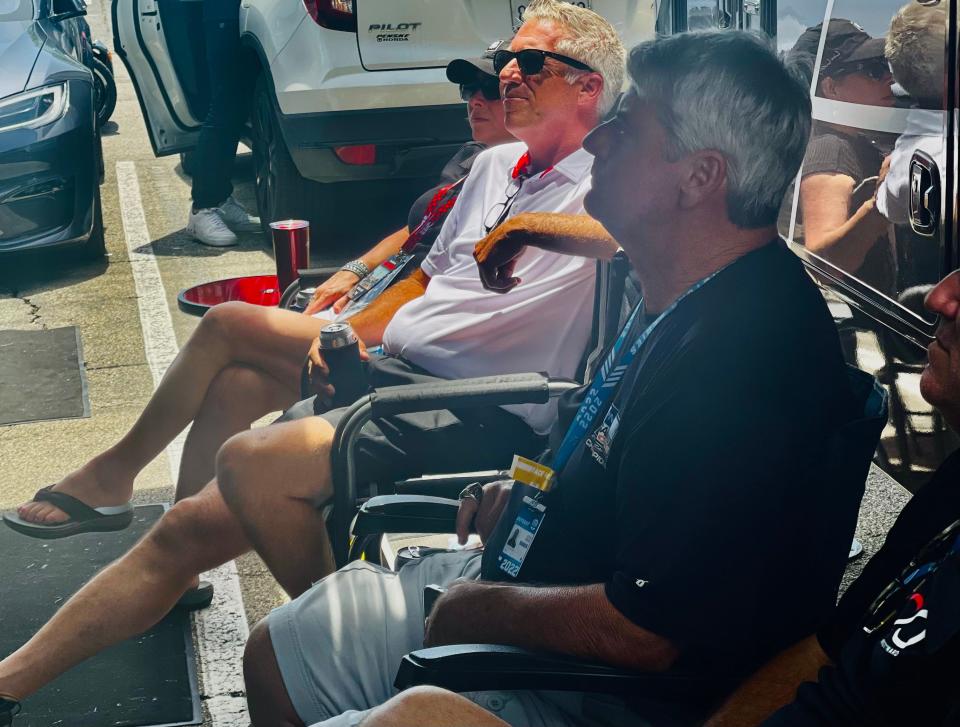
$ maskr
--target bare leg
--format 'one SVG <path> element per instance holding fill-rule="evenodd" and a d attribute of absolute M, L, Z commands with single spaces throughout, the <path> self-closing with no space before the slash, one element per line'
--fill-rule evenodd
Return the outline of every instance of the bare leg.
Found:
<path fill-rule="evenodd" d="M 238 523 L 221 498 L 215 483 L 210 483 L 201 493 L 176 504 L 130 552 L 105 569 L 76 593 L 30 641 L 0 663 L 0 693 L 9 693 L 22 700 L 70 668 L 107 647 L 149 629 L 164 616 L 199 573 L 224 563 L 247 551 L 250 547 Z"/>
<path fill-rule="evenodd" d="M 90 506 L 119 505 L 130 498 L 135 476 L 197 416 L 212 381 L 225 368 L 233 364 L 243 364 L 262 370 L 278 381 L 296 381 L 310 343 L 318 334 L 323 321 L 289 311 L 239 303 L 225 303 L 209 311 L 169 368 L 137 422 L 118 443 L 63 479 L 55 489 L 74 495 Z M 65 520 L 67 515 L 49 503 L 29 503 L 18 508 L 19 516 L 28 521 L 53 523 Z"/>
<path fill-rule="evenodd" d="M 302 727 L 303 723 L 297 714 L 284 684 L 273 647 L 266 621 L 261 621 L 252 629 L 244 654 L 244 674 L 249 714 L 253 727 Z"/>
<path fill-rule="evenodd" d="M 508 727 L 507 723 L 494 716 L 471 701 L 455 693 L 431 686 L 418 686 L 397 695 L 371 712 L 362 722 L 360 727 L 449 727 L 453 726 L 488 727 Z"/>
<path fill-rule="evenodd" d="M 286 409 L 299 399 L 298 381 L 281 382 L 258 369 L 234 365 L 223 369 L 212 382 L 187 437 L 182 455 L 176 494 L 177 500 L 192 496 L 214 477 L 216 452 L 231 436 L 249 428 L 251 424 L 266 413 Z"/>
<path fill-rule="evenodd" d="M 322 516 L 314 504 L 318 498 L 324 499 L 332 494 L 329 452 L 335 429 L 319 417 L 311 417 L 247 431 L 232 437 L 221 449 L 217 456 L 216 475 L 223 498 L 242 524 L 245 533 L 282 587 L 294 598 L 334 570 L 331 547 Z"/>

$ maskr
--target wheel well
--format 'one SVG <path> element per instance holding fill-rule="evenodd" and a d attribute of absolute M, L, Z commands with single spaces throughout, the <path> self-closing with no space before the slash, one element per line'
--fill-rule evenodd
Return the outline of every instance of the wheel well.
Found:
<path fill-rule="evenodd" d="M 250 89 L 252 89 L 256 78 L 262 74 L 265 78 L 271 92 L 272 99 L 276 104 L 276 97 L 272 75 L 269 71 L 269 65 L 262 47 L 256 37 L 249 32 L 241 36 L 242 60 L 244 73 L 251 81 Z M 247 112 L 248 125 L 251 121 L 251 114 L 253 107 L 253 96 L 251 92 Z"/>

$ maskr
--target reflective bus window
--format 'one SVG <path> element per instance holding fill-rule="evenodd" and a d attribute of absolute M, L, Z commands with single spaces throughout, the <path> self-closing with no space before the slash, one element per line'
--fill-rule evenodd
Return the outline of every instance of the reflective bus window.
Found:
<path fill-rule="evenodd" d="M 932 318 L 917 304 L 917 287 L 936 283 L 941 273 L 943 230 L 918 234 L 911 225 L 910 196 L 911 168 L 918 152 L 931 165 L 945 171 L 945 114 L 943 97 L 947 18 L 944 4 L 927 6 L 901 0 L 834 0 L 830 17 L 825 19 L 825 2 L 798 3 L 778 11 L 778 46 L 804 68 L 810 80 L 813 99 L 814 129 L 798 183 L 786 200 L 780 231 L 817 259 L 826 262 L 857 283 L 867 286 L 867 298 L 906 306 L 919 324 Z M 938 216 L 944 207 L 943 192 L 926 179 L 927 204 Z"/>
<path fill-rule="evenodd" d="M 719 12 L 717 0 L 688 0 L 687 5 L 687 27 L 689 31 L 706 30 L 713 30 L 717 29 L 719 21 Z"/>

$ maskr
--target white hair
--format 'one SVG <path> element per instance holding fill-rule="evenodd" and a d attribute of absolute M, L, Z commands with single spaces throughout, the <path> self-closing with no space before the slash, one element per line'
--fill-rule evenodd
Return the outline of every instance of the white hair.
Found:
<path fill-rule="evenodd" d="M 598 118 L 603 117 L 613 106 L 623 86 L 626 51 L 616 31 L 608 21 L 593 11 L 559 0 L 532 0 L 523 13 L 523 23 L 534 21 L 555 23 L 566 31 L 563 37 L 556 42 L 555 51 L 585 63 L 598 72 L 603 79 L 603 89 L 598 105 Z M 563 75 L 571 84 L 585 72 L 572 70 Z"/>
<path fill-rule="evenodd" d="M 742 228 L 755 229 L 775 223 L 785 192 L 802 164 L 812 125 L 809 87 L 800 70 L 778 58 L 768 37 L 745 31 L 712 31 L 685 33 L 642 43 L 631 51 L 627 67 L 633 86 L 641 98 L 650 102 L 668 137 L 666 156 L 672 162 L 701 150 L 715 150 L 725 157 L 727 169 L 727 208 L 730 221 Z"/>
<path fill-rule="evenodd" d="M 896 81 L 915 99 L 935 100 L 942 98 L 944 92 L 947 18 L 945 5 L 926 6 L 913 3 L 902 7 L 893 18 L 885 46 L 885 53 Z"/>

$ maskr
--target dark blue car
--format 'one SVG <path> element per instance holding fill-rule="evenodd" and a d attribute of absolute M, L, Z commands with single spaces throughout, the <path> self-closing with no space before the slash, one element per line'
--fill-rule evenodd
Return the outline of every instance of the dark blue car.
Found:
<path fill-rule="evenodd" d="M 101 148 L 95 113 L 91 47 L 83 0 L 0 0 L 0 253 L 49 247 L 80 248 L 93 257 L 103 256 L 104 246 L 99 187 L 103 176 Z"/>

